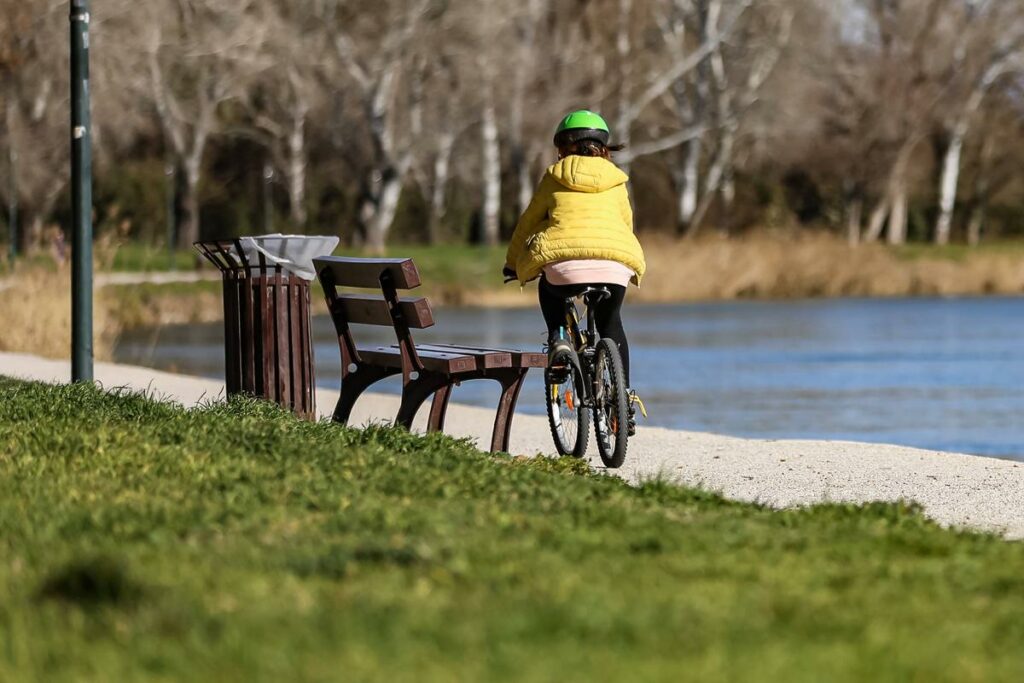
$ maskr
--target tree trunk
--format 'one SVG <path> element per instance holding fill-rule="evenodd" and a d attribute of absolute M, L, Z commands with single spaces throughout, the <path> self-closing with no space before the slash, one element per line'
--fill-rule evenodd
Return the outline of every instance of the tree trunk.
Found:
<path fill-rule="evenodd" d="M 847 241 L 850 246 L 856 246 L 860 243 L 861 231 L 861 226 L 863 211 L 863 199 L 859 197 L 853 197 L 848 199 L 846 209 L 847 227 L 846 231 Z"/>
<path fill-rule="evenodd" d="M 985 219 L 986 209 L 991 190 L 989 161 L 993 150 L 994 138 L 988 138 L 982 146 L 981 163 L 974 183 L 973 196 L 971 202 L 971 211 L 967 227 L 967 243 L 971 246 L 977 246 L 980 242 Z"/>
<path fill-rule="evenodd" d="M 697 207 L 699 187 L 699 168 L 701 153 L 701 139 L 697 137 L 686 143 L 685 154 L 681 176 L 681 186 L 679 192 L 679 209 L 678 230 L 680 234 L 685 234 L 691 226 Z"/>
<path fill-rule="evenodd" d="M 379 187 L 378 194 L 374 199 L 372 212 L 367 225 L 366 248 L 375 255 L 384 253 L 389 232 L 396 213 L 398 202 L 401 194 L 402 184 L 401 174 L 394 168 L 389 168 L 384 171 Z"/>
<path fill-rule="evenodd" d="M 974 247 L 980 243 L 984 220 L 985 210 L 983 202 L 979 202 L 972 208 L 967 227 L 967 242 L 969 246 Z"/>
<path fill-rule="evenodd" d="M 182 201 L 182 218 L 179 228 L 179 247 L 185 250 L 191 250 L 193 243 L 199 240 L 201 236 L 199 196 L 198 190 L 201 178 L 202 162 L 205 147 L 206 135 L 202 126 L 196 132 L 191 151 L 181 162 L 185 182 L 184 183 Z"/>
<path fill-rule="evenodd" d="M 18 154 L 15 142 L 13 123 L 16 112 L 16 103 L 13 97 L 9 97 L 5 111 L 5 129 L 7 133 L 7 140 L 8 152 L 7 156 L 8 176 L 7 198 L 8 246 L 9 253 L 13 254 L 18 250 L 19 244 L 18 217 L 19 191 L 17 180 L 18 176 L 17 164 Z"/>
<path fill-rule="evenodd" d="M 903 245 L 906 241 L 908 214 L 908 202 L 906 185 L 904 180 L 900 179 L 895 189 L 892 204 L 892 209 L 890 213 L 888 232 L 888 243 L 892 245 Z"/>
<path fill-rule="evenodd" d="M 289 199 L 289 214 L 291 221 L 295 227 L 301 228 L 305 226 L 308 216 L 306 205 L 306 169 L 307 171 L 305 130 L 306 122 L 306 106 L 299 104 L 293 110 L 292 124 L 288 137 L 288 159 L 287 184 Z"/>
<path fill-rule="evenodd" d="M 939 215 L 936 223 L 934 239 L 936 244 L 943 245 L 948 244 L 951 231 L 959 177 L 964 136 L 963 128 L 958 124 L 947 146 L 943 158 L 939 192 Z"/>
<path fill-rule="evenodd" d="M 184 164 L 184 181 L 182 188 L 181 206 L 182 210 L 181 219 L 179 223 L 178 242 L 179 249 L 191 250 L 193 243 L 200 239 L 200 226 L 198 188 L 199 179 L 198 174 L 195 170 L 190 169 L 191 164 Z"/>
<path fill-rule="evenodd" d="M 630 114 L 630 89 L 626 86 L 632 81 L 632 66 L 634 61 L 631 54 L 632 48 L 630 36 L 630 29 L 632 22 L 633 0 L 619 0 L 619 8 L 618 30 L 616 36 L 616 51 L 618 58 L 620 85 L 618 96 L 616 125 L 614 131 L 618 143 L 629 146 L 631 139 L 631 130 L 633 123 Z M 618 165 L 623 172 L 629 175 L 631 171 L 631 162 L 628 158 L 619 161 Z"/>
<path fill-rule="evenodd" d="M 887 196 L 880 200 L 878 204 L 872 212 L 867 229 L 864 235 L 864 241 L 869 243 L 876 242 L 880 237 L 890 211 L 890 198 Z"/>
<path fill-rule="evenodd" d="M 699 201 L 693 216 L 687 237 L 695 237 L 721 187 L 728 161 L 727 155 L 731 155 L 731 136 L 724 134 L 718 150 L 706 176 L 704 196 Z"/>
<path fill-rule="evenodd" d="M 500 236 L 500 206 L 501 184 L 500 151 L 495 110 L 489 96 L 483 110 L 482 141 L 482 156 L 484 187 L 483 212 L 483 242 L 489 246 L 498 245 Z"/>
<path fill-rule="evenodd" d="M 36 210 L 31 213 L 31 217 L 27 224 L 28 229 L 22 231 L 22 242 L 20 252 L 26 254 L 37 252 L 43 243 L 44 221 L 42 211 Z"/>
<path fill-rule="evenodd" d="M 518 186 L 517 206 L 519 215 L 523 214 L 528 206 L 532 198 L 535 186 L 535 182 L 531 176 L 530 169 L 529 157 L 524 150 L 521 150 L 516 170 Z"/>
<path fill-rule="evenodd" d="M 431 198 L 431 213 L 428 228 L 428 240 L 430 244 L 436 244 L 440 241 L 442 223 L 446 213 L 446 205 L 447 187 L 450 171 L 450 162 L 455 140 L 455 134 L 449 131 L 443 131 L 439 137 L 437 155 L 434 161 L 434 177 Z"/>

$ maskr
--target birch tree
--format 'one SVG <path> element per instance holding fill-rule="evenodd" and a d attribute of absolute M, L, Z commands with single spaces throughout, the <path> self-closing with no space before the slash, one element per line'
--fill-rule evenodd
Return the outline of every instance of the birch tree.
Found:
<path fill-rule="evenodd" d="M 257 62 L 269 28 L 255 16 L 253 1 L 231 2 L 224 0 L 164 0 L 149 6 L 144 16 L 129 3 L 118 15 L 122 37 L 131 54 L 142 63 L 133 87 L 150 104 L 162 129 L 167 150 L 183 177 L 178 243 L 180 248 L 188 248 L 201 236 L 199 195 L 205 157 L 210 139 L 221 131 L 220 107 L 230 100 L 241 97 L 245 90 L 248 69 Z"/>
<path fill-rule="evenodd" d="M 261 74 L 251 85 L 246 95 L 245 125 L 268 150 L 274 167 L 283 178 L 289 201 L 289 220 L 295 227 L 304 228 L 308 218 L 306 196 L 309 159 L 309 128 L 311 111 L 322 106 L 326 83 L 318 55 L 332 48 L 324 27 L 336 8 L 321 2 L 301 0 L 297 2 L 283 2 L 271 7 L 264 7 L 261 21 L 276 27 L 269 35 L 253 70 Z M 295 50 L 296 44 L 302 44 L 305 49 Z"/>
<path fill-rule="evenodd" d="M 358 95 L 370 146 L 369 160 L 364 175 L 359 217 L 367 248 L 377 252 L 383 251 L 395 214 L 405 178 L 413 162 L 413 157 L 408 136 L 409 122 L 402 119 L 402 108 L 399 102 L 403 78 L 408 76 L 409 57 L 414 39 L 426 20 L 431 3 L 427 0 L 396 2 L 381 3 L 376 12 L 361 12 L 352 8 L 341 11 L 335 27 L 334 54 Z"/>
<path fill-rule="evenodd" d="M 965 6 L 963 19 L 957 24 L 961 38 L 957 39 L 953 63 L 953 83 L 949 90 L 953 101 L 945 110 L 951 113 L 942 121 L 946 149 L 942 155 L 938 193 L 939 209 L 934 231 L 934 241 L 941 246 L 949 242 L 960 174 L 963 148 L 971 126 L 991 89 L 1006 75 L 1024 70 L 1024 10 L 1015 4 L 978 2 Z M 969 53 L 981 53 L 980 57 Z"/>
<path fill-rule="evenodd" d="M 517 213 L 522 214 L 530 202 L 535 184 L 531 171 L 532 150 L 537 148 L 536 141 L 527 141 L 526 107 L 536 107 L 537 99 L 528 96 L 531 86 L 535 85 L 544 67 L 542 62 L 551 59 L 540 47 L 539 38 L 542 34 L 542 22 L 549 12 L 550 0 L 528 0 L 519 7 L 519 13 L 511 19 L 516 45 L 516 62 L 512 77 L 513 88 L 510 94 L 509 117 L 508 121 L 511 174 L 517 182 Z M 534 110 L 534 116 L 540 113 Z"/>
<path fill-rule="evenodd" d="M 429 204 L 430 209 L 426 232 L 427 243 L 436 244 L 442 240 L 441 229 L 447 213 L 448 191 L 452 170 L 452 158 L 457 140 L 470 126 L 467 117 L 465 97 L 461 90 L 456 60 L 451 54 L 442 54 L 429 61 L 420 59 L 413 85 L 413 112 L 411 125 L 416 151 L 413 167 L 413 173 Z"/>
<path fill-rule="evenodd" d="M 880 95 L 878 112 L 890 155 L 883 192 L 871 215 L 865 238 L 869 241 L 877 240 L 887 225 L 887 240 L 891 245 L 906 242 L 910 193 L 910 171 L 917 148 L 928 135 L 937 111 L 946 108 L 950 91 L 950 75 L 958 75 L 958 52 L 963 49 L 964 24 L 950 14 L 952 4 L 941 0 L 919 0 L 898 5 L 872 4 L 869 13 L 879 46 L 876 81 Z M 961 109 L 961 103 L 953 103 L 952 109 Z"/>
<path fill-rule="evenodd" d="M 654 15 L 650 11 L 637 15 L 636 0 L 619 0 L 615 50 L 619 73 L 614 129 L 619 142 L 628 146 L 616 159 L 626 172 L 637 158 L 671 149 L 697 137 L 701 133 L 699 125 L 686 125 L 673 132 L 653 136 L 633 145 L 633 137 L 641 117 L 653 103 L 661 98 L 713 53 L 722 41 L 728 39 L 738 21 L 752 4 L 752 0 L 736 0 L 727 4 L 720 0 L 695 0 L 696 4 L 683 0 L 660 0 L 668 3 L 673 22 L 662 26 L 662 34 L 665 38 L 665 52 L 637 51 L 635 35 L 646 30 Z M 687 43 L 684 16 L 695 16 L 701 9 L 709 15 L 708 30 L 698 34 L 698 41 L 692 47 Z"/>
<path fill-rule="evenodd" d="M 761 23 L 757 32 L 748 28 L 737 35 L 736 46 L 731 49 L 719 38 L 721 10 L 705 0 L 697 0 L 703 43 L 714 45 L 710 53 L 695 72 L 697 98 L 710 99 L 710 106 L 704 106 L 701 110 L 710 110 L 712 123 L 707 133 L 713 141 L 713 153 L 703 183 L 703 197 L 694 204 L 693 198 L 701 193 L 696 183 L 683 187 L 680 203 L 680 224 L 690 236 L 694 236 L 716 196 L 720 195 L 727 211 L 731 209 L 735 196 L 734 171 L 734 156 L 742 123 L 752 107 L 757 103 L 763 86 L 775 68 L 789 39 L 795 11 L 790 3 L 761 4 L 758 9 Z M 695 145 L 687 152 L 695 157 L 684 160 L 691 166 L 685 167 L 680 175 L 685 183 L 692 180 L 699 162 L 701 147 Z M 691 115 L 685 106 L 680 106 L 681 116 Z"/>

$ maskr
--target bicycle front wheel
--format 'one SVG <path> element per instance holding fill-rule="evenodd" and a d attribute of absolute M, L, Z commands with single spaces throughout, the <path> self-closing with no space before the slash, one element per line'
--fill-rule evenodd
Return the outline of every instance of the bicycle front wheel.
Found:
<path fill-rule="evenodd" d="M 599 453 L 604 465 L 609 468 L 619 468 L 623 463 L 627 452 L 629 424 L 628 401 L 621 357 L 618 347 L 611 339 L 601 339 L 597 345 L 594 368 L 595 380 L 594 412 L 595 428 Z"/>
<path fill-rule="evenodd" d="M 545 371 L 546 404 L 550 428 L 557 451 L 561 455 L 570 455 L 580 458 L 585 457 L 589 436 L 589 414 L 583 405 L 585 390 L 583 375 L 579 359 L 576 353 L 571 350 Z"/>

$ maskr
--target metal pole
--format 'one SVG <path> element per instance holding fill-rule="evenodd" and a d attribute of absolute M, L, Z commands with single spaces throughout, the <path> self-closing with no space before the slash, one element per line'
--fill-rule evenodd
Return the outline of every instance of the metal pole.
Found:
<path fill-rule="evenodd" d="M 88 27 L 90 19 L 88 0 L 70 0 L 71 99 L 72 205 L 72 336 L 71 362 L 73 382 L 91 382 L 93 378 L 93 328 L 92 215 L 91 128 L 89 102 L 89 40 Z"/>
<path fill-rule="evenodd" d="M 175 256 L 175 202 L 176 188 L 175 167 L 172 162 L 167 162 L 165 166 L 165 174 L 167 181 L 166 222 L 166 241 L 169 267 L 172 271 L 176 269 Z"/>

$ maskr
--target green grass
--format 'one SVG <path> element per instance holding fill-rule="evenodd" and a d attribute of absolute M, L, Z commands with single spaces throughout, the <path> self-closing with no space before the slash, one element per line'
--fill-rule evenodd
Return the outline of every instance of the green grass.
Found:
<path fill-rule="evenodd" d="M 445 301 L 458 300 L 459 293 L 468 289 L 477 290 L 500 290 L 503 286 L 502 270 L 507 247 L 482 247 L 456 244 L 443 246 L 403 245 L 388 247 L 386 255 L 390 257 L 408 257 L 413 258 L 421 275 L 423 294 L 438 296 Z M 338 255 L 363 256 L 363 252 L 348 250 L 338 250 Z"/>
<path fill-rule="evenodd" d="M 190 249 L 186 250 L 178 249 L 168 252 L 167 248 L 132 242 L 126 242 L 118 246 L 114 252 L 110 270 L 118 272 L 141 272 L 179 270 L 186 271 L 194 269 L 199 257 L 197 251 Z"/>
<path fill-rule="evenodd" d="M 452 293 L 453 288 L 463 291 L 466 287 L 500 289 L 502 285 L 501 270 L 504 263 L 505 246 L 492 248 L 462 245 L 427 246 L 421 245 L 406 246 L 398 245 L 387 248 L 387 257 L 410 257 L 414 259 L 421 274 L 425 293 Z M 165 250 L 136 244 L 128 244 L 118 248 L 113 257 L 113 271 L 168 271 L 169 256 Z M 205 270 L 214 270 L 205 260 L 197 260 L 195 252 L 190 251 L 176 251 L 174 257 L 176 269 L 184 271 L 193 270 L 198 262 Z M 169 283 L 157 286 L 160 292 L 188 293 L 187 283 Z M 335 255 L 366 256 L 365 252 L 349 249 L 338 249 Z"/>
<path fill-rule="evenodd" d="M 85 386 L 52 387 L 0 379 L 0 680 L 362 681 L 819 680 L 1023 680 L 1024 546 L 991 536 L 942 530 L 905 505 L 831 505 L 777 512 L 654 481 L 638 488 L 587 472 L 579 462 L 490 457 L 457 440 L 378 428 L 361 431 L 301 422 L 265 404 L 240 401 L 189 411 L 130 394 L 110 395 Z"/>
<path fill-rule="evenodd" d="M 439 246 L 411 245 L 395 245 L 387 248 L 387 256 L 406 256 L 414 258 L 421 272 L 425 283 L 436 282 L 443 284 L 494 281 L 501 285 L 500 273 L 504 262 L 505 246 L 492 248 L 454 244 Z M 114 251 L 111 271 L 167 271 L 172 258 L 164 248 L 126 242 Z M 174 268 L 185 271 L 194 269 L 197 262 L 207 267 L 205 260 L 198 260 L 194 250 L 175 250 L 173 254 Z M 364 256 L 364 252 L 351 249 L 339 249 L 335 253 L 339 255 Z"/>

